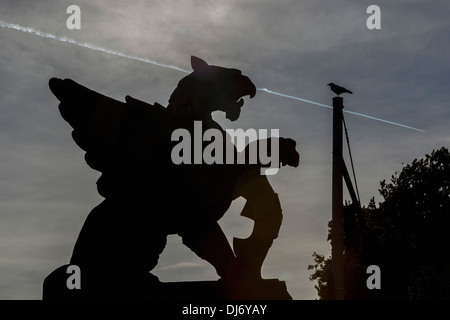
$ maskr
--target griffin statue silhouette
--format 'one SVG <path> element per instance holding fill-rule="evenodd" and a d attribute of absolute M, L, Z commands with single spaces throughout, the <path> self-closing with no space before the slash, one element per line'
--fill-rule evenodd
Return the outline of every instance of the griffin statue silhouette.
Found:
<path fill-rule="evenodd" d="M 82 298 L 145 297 L 160 281 L 149 272 L 157 265 L 159 256 L 165 247 L 167 236 L 174 233 L 181 236 L 183 243 L 200 257 L 213 265 L 222 281 L 233 283 L 246 279 L 261 279 L 261 266 L 273 241 L 278 235 L 282 219 L 281 205 L 266 176 L 259 173 L 263 163 L 221 164 L 175 165 L 171 160 L 171 151 L 176 142 L 170 140 L 173 130 L 182 128 L 194 134 L 193 121 L 201 121 L 203 133 L 210 128 L 220 129 L 226 141 L 230 139 L 220 125 L 212 119 L 211 112 L 222 110 L 231 121 L 238 119 L 246 96 L 255 97 L 257 87 L 238 70 L 209 65 L 201 58 L 191 57 L 193 72 L 182 79 L 170 97 L 167 108 L 157 103 L 152 105 L 128 96 L 121 102 L 91 90 L 69 79 L 50 79 L 49 84 L 51 90 L 58 100 L 60 113 L 73 129 L 72 136 L 77 145 L 86 152 L 85 159 L 88 165 L 101 173 L 97 186 L 99 194 L 105 198 L 87 217 L 75 244 L 70 264 L 79 266 L 82 273 Z M 254 220 L 254 230 L 248 239 L 235 239 L 231 247 L 217 221 L 224 215 L 233 200 L 240 196 L 247 200 L 241 215 Z M 280 164 L 298 167 L 299 157 L 294 139 L 267 138 L 278 139 Z M 54 297 L 65 284 L 65 269 L 61 267 L 48 276 L 44 282 L 44 298 Z M 243 151 L 248 159 L 249 144 Z M 209 144 L 203 141 L 203 149 Z"/>

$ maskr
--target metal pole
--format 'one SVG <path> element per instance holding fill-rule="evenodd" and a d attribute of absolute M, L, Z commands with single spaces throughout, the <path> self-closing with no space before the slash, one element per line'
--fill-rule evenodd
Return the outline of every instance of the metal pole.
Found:
<path fill-rule="evenodd" d="M 342 152 L 343 140 L 342 127 L 343 97 L 333 97 L 333 150 L 332 173 L 332 231 L 331 238 L 332 252 L 331 269 L 334 292 L 332 297 L 337 300 L 344 300 L 344 249 L 343 238 L 344 234 L 343 229 L 343 157 Z"/>

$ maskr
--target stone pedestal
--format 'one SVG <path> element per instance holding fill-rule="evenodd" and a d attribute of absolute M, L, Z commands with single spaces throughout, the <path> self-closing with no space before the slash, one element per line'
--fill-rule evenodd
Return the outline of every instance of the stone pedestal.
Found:
<path fill-rule="evenodd" d="M 261 279 L 263 280 L 244 281 L 229 283 L 221 280 L 215 281 L 181 282 L 171 282 L 161 283 L 158 292 L 159 297 L 155 297 L 156 299 L 173 300 L 293 300 L 288 292 L 285 282 L 277 279 Z"/>
<path fill-rule="evenodd" d="M 129 283 L 126 287 L 121 288 L 114 284 L 114 282 L 109 283 L 109 288 L 98 287 L 95 291 L 89 289 L 90 285 L 83 281 L 83 277 L 81 277 L 81 289 L 68 289 L 66 283 L 69 276 L 66 271 L 67 264 L 55 270 L 45 279 L 43 287 L 43 300 L 76 300 L 117 299 L 182 301 L 201 300 L 293 300 L 288 292 L 285 282 L 277 279 L 244 280 L 226 281 L 222 280 L 212 281 L 174 282 L 160 282 L 154 276 L 149 279 L 144 279 L 135 285 Z"/>

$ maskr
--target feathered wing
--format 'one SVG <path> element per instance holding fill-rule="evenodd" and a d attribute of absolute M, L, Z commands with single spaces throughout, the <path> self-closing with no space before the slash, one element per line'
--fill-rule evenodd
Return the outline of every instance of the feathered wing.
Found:
<path fill-rule="evenodd" d="M 70 79 L 63 80 L 52 78 L 49 83 L 50 89 L 60 102 L 59 109 L 62 116 L 73 128 L 72 136 L 77 145 L 86 152 L 85 158 L 88 165 L 94 169 L 102 172 L 102 176 L 99 180 L 98 185 L 99 193 L 104 197 L 118 188 L 124 190 L 130 188 L 139 189 L 139 184 L 143 184 L 146 179 L 154 179 L 170 162 L 170 137 L 175 124 L 174 120 L 163 106 L 157 104 L 151 105 L 127 96 L 126 103 L 118 101 L 91 90 Z"/>

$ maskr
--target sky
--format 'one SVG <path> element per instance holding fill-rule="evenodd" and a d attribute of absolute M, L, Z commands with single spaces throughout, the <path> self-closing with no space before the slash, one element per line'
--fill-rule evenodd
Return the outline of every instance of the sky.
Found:
<path fill-rule="evenodd" d="M 330 106 L 334 95 L 326 84 L 332 81 L 351 90 L 353 94 L 344 96 L 344 109 L 423 130 L 418 131 L 348 113 L 345 114 L 361 202 L 365 206 L 373 196 L 377 202 L 383 201 L 378 192 L 380 181 L 387 180 L 404 165 L 450 143 L 449 70 L 450 2 L 441 0 L 372 1 L 330 0 L 187 0 L 109 1 L 3 0 L 0 4 L 0 20 L 48 33 L 184 69 L 190 71 L 190 56 L 195 55 L 214 65 L 239 69 L 259 87 Z M 166 106 L 171 93 L 185 73 L 178 70 L 115 55 L 9 28 L 0 27 L 0 150 L 0 299 L 41 299 L 43 279 L 54 269 L 68 263 L 80 229 L 89 212 L 103 200 L 96 190 L 96 181 L 100 174 L 86 165 L 83 152 L 72 140 L 70 127 L 59 114 L 57 100 L 47 87 L 50 77 L 70 78 L 96 91 L 122 101 L 127 94 L 150 103 L 157 102 Z M 230 123 L 220 112 L 213 116 L 225 128 L 280 129 L 280 136 L 296 139 L 302 162 L 298 168 L 284 167 L 269 179 L 281 202 L 284 217 L 283 224 L 263 266 L 263 277 L 284 280 L 293 299 L 306 300 L 319 298 L 306 266 L 313 263 L 312 252 L 330 255 L 330 245 L 327 241 L 327 223 L 331 218 L 332 110 L 306 102 L 258 91 L 255 98 L 246 101 L 238 121 Z M 179 236 L 170 236 L 166 248 L 153 272 L 163 281 L 213 280 L 218 278 L 213 268 L 182 245 Z M 228 238 L 249 236 L 253 227 L 251 221 L 239 216 L 245 200 L 237 199 L 220 223 Z M 68 29 L 66 8 L 72 4 L 79 5 L 81 13 L 81 29 Z M 366 9 L 373 4 L 379 5 L 382 29 L 368 30 Z M 344 151 L 345 161 L 350 166 L 348 152 Z"/>

